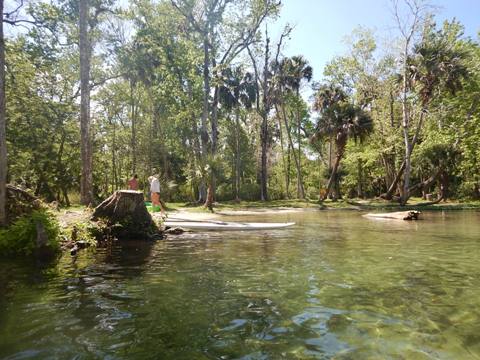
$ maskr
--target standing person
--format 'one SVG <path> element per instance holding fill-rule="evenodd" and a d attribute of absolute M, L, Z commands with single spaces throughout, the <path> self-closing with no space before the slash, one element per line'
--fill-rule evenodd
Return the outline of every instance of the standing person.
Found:
<path fill-rule="evenodd" d="M 161 202 L 160 197 L 160 183 L 158 178 L 159 176 L 157 173 L 156 175 L 150 176 L 148 179 L 150 183 L 150 189 L 151 195 L 152 207 L 160 206 L 162 215 L 164 215 L 165 211 Z"/>
<path fill-rule="evenodd" d="M 138 191 L 138 178 L 137 174 L 134 174 L 132 178 L 128 180 L 128 189 L 131 190 Z"/>

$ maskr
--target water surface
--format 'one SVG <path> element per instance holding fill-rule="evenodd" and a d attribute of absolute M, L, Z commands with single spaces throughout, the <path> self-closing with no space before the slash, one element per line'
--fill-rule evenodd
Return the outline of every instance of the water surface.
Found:
<path fill-rule="evenodd" d="M 424 221 L 412 222 L 365 219 L 358 212 L 314 211 L 277 215 L 245 216 L 234 220 L 257 221 L 296 221 L 297 226 L 285 230 L 198 234 L 188 234 L 152 243 L 132 242 L 94 251 L 83 251 L 75 259 L 66 254 L 57 263 L 45 268 L 29 263 L 0 260 L 0 359 L 94 359 L 366 359 L 480 359 L 480 212 L 426 213 Z"/>

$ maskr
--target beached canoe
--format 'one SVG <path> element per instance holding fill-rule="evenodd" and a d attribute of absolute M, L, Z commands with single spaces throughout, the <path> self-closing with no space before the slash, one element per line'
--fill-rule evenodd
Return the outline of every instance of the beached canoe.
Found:
<path fill-rule="evenodd" d="M 203 231 L 240 231 L 263 230 L 281 229 L 289 227 L 295 224 L 294 222 L 284 223 L 266 223 L 234 222 L 212 221 L 211 220 L 205 221 L 187 221 L 171 219 L 167 219 L 164 224 L 167 227 L 181 228 L 186 230 Z"/>

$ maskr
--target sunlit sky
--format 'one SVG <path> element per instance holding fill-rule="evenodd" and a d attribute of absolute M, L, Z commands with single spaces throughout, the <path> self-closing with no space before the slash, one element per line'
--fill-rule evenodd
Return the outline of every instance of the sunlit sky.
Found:
<path fill-rule="evenodd" d="M 376 35 L 380 38 L 387 38 L 389 34 L 393 37 L 395 24 L 392 13 L 392 8 L 390 0 L 282 0 L 283 6 L 280 18 L 276 23 L 269 25 L 272 36 L 272 41 L 276 43 L 276 39 L 287 22 L 295 27 L 283 52 L 289 56 L 303 54 L 314 68 L 314 78 L 319 81 L 322 76 L 324 65 L 336 55 L 342 55 L 346 49 L 344 39 L 358 26 L 374 29 Z M 480 0 L 434 0 L 429 3 L 435 6 L 436 18 L 439 22 L 456 18 L 465 26 L 465 34 L 477 40 L 480 29 Z"/>
<path fill-rule="evenodd" d="M 272 44 L 276 44 L 284 25 L 289 24 L 294 27 L 290 40 L 286 42 L 283 53 L 288 56 L 297 55 L 303 55 L 314 68 L 314 80 L 321 80 L 324 66 L 335 56 L 344 54 L 347 48 L 345 40 L 352 32 L 356 28 L 360 26 L 374 30 L 376 37 L 385 44 L 386 39 L 390 40 L 396 37 L 395 24 L 392 12 L 392 0 L 282 0 L 282 8 L 279 19 L 267 25 L 271 36 Z M 478 40 L 480 29 L 480 0 L 426 0 L 435 7 L 435 17 L 438 22 L 455 18 L 465 26 L 465 35 Z M 16 8 L 18 0 L 5 0 L 5 10 Z M 117 3 L 126 8 L 132 0 L 117 0 Z M 13 33 L 17 30 L 7 25 L 6 30 L 7 34 Z"/>

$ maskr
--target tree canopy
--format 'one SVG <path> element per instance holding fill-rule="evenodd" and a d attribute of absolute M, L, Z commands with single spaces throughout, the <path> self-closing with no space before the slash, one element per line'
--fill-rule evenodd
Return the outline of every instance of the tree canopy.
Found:
<path fill-rule="evenodd" d="M 141 0 L 122 3 L 111 0 L 79 1 L 55 0 L 19 4 L 17 17 L 4 12 L 3 26 L 17 27 L 4 35 L 5 73 L 5 116 L 0 119 L 6 130 L 1 151 L 4 181 L 21 186 L 46 200 L 68 205 L 78 202 L 97 203 L 122 187 L 137 172 L 142 189 L 148 192 L 148 176 L 160 172 L 163 196 L 168 201 L 199 202 L 211 207 L 214 201 L 300 198 L 383 197 L 406 203 L 410 196 L 465 199 L 480 198 L 480 152 L 480 42 L 463 35 L 461 24 L 454 20 L 439 25 L 426 7 L 412 8 L 414 21 L 410 28 L 400 28 L 399 37 L 390 41 L 404 45 L 383 50 L 374 31 L 360 27 L 350 36 L 347 53 L 334 57 L 323 69 L 313 69 L 304 55 L 286 56 L 283 46 L 294 29 L 287 27 L 279 38 L 271 38 L 267 26 L 281 14 L 281 3 L 273 0 Z M 292 179 L 296 179 L 297 193 L 291 193 Z"/>

